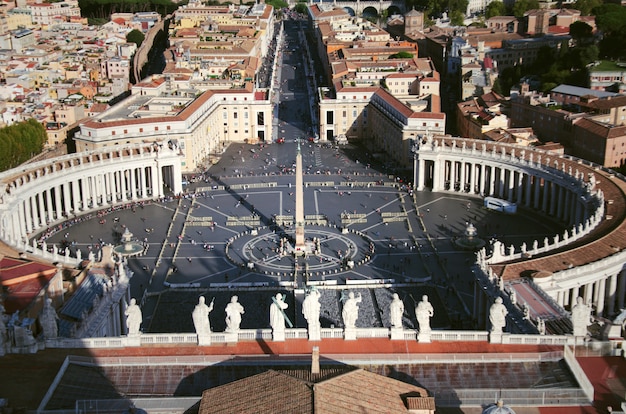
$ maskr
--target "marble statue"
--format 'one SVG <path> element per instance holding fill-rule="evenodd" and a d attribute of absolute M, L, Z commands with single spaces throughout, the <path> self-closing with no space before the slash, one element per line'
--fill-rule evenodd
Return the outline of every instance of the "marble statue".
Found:
<path fill-rule="evenodd" d="M 289 306 L 284 302 L 282 293 L 277 293 L 274 298 L 270 306 L 270 325 L 274 331 L 279 332 L 283 332 L 285 329 L 285 317 L 283 311 Z"/>
<path fill-rule="evenodd" d="M 359 306 L 357 304 L 361 302 L 362 300 L 361 294 L 359 294 L 358 298 L 355 298 L 354 292 L 350 292 L 347 299 L 343 305 L 342 316 L 345 328 L 355 328 L 358 315 Z"/>
<path fill-rule="evenodd" d="M 140 307 L 136 303 L 136 299 L 132 298 L 129 305 L 125 312 L 126 317 L 127 315 L 126 323 L 128 331 L 128 335 L 140 335 L 140 328 L 142 321 L 142 313 Z"/>
<path fill-rule="evenodd" d="M 241 315 L 245 313 L 243 306 L 238 302 L 238 296 L 232 296 L 230 303 L 226 306 L 225 310 L 226 314 L 226 332 L 235 332 L 239 330 L 242 318 Z"/>
<path fill-rule="evenodd" d="M 404 303 L 399 297 L 397 293 L 393 293 L 393 299 L 390 305 L 390 312 L 391 328 L 402 328 L 402 319 L 404 311 Z"/>
<path fill-rule="evenodd" d="M 302 307 L 302 312 L 308 324 L 309 330 L 320 327 L 320 320 L 319 322 L 320 315 L 321 305 L 319 301 L 321 296 L 321 292 L 317 289 L 313 289 L 306 297 L 303 302 Z"/>
<path fill-rule="evenodd" d="M 43 335 L 45 339 L 55 339 L 58 335 L 58 330 L 57 321 L 59 318 L 52 304 L 52 298 L 45 298 L 44 306 L 40 314 L 39 319 L 43 331 Z"/>
<path fill-rule="evenodd" d="M 491 325 L 491 333 L 501 334 L 506 325 L 506 318 L 508 311 L 503 303 L 503 299 L 500 297 L 496 297 L 494 304 L 491 305 L 489 313 L 489 318 Z"/>
<path fill-rule="evenodd" d="M 573 335 L 578 337 L 587 335 L 587 328 L 593 321 L 591 314 L 591 307 L 584 303 L 584 299 L 581 297 L 577 297 L 577 303 L 572 308 L 572 315 L 571 315 L 573 327 Z"/>
<path fill-rule="evenodd" d="M 430 323 L 430 319 L 434 314 L 434 310 L 432 305 L 429 301 L 427 295 L 423 295 L 422 300 L 418 304 L 415 311 L 420 333 L 427 333 L 431 331 Z"/>
<path fill-rule="evenodd" d="M 206 305 L 204 296 L 200 296 L 198 304 L 195 307 L 192 313 L 192 317 L 195 329 L 198 335 L 207 335 L 211 333 L 211 329 L 210 325 L 209 314 L 213 309 L 214 305 L 214 298 L 211 302 L 209 306 Z"/>
<path fill-rule="evenodd" d="M 541 318 L 539 318 L 537 322 L 537 328 L 540 335 L 545 335 L 546 333 L 545 321 Z"/>

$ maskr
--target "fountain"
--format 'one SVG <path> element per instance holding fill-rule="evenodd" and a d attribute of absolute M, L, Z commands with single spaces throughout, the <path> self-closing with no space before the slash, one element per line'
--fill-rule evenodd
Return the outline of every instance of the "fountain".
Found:
<path fill-rule="evenodd" d="M 472 223 L 468 223 L 464 232 L 464 236 L 457 238 L 454 243 L 458 247 L 464 250 L 468 250 L 475 251 L 481 249 L 486 244 L 485 241 L 478 237 L 477 236 L 477 229 Z"/>
<path fill-rule="evenodd" d="M 121 258 L 127 257 L 131 257 L 137 255 L 143 251 L 144 247 L 141 243 L 132 240 L 133 235 L 127 227 L 121 237 L 121 244 L 114 247 L 113 252 Z"/>

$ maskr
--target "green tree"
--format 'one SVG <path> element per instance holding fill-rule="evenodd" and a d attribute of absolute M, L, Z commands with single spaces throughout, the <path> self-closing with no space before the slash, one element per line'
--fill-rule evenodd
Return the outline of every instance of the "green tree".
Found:
<path fill-rule="evenodd" d="M 485 15 L 486 19 L 488 19 L 497 16 L 502 16 L 506 14 L 506 8 L 503 2 L 498 0 L 495 0 L 488 4 L 486 8 Z"/>
<path fill-rule="evenodd" d="M 288 7 L 288 3 L 282 0 L 269 0 L 264 3 L 271 5 L 272 7 L 273 5 L 274 10 L 277 10 Z"/>
<path fill-rule="evenodd" d="M 569 33 L 575 41 L 577 45 L 589 43 L 592 39 L 593 33 L 593 28 L 588 24 L 584 22 L 580 21 L 576 21 L 569 26 Z"/>
<path fill-rule="evenodd" d="M 139 48 L 143 42 L 145 38 L 145 35 L 140 31 L 136 29 L 132 29 L 127 35 L 126 38 L 127 42 L 131 43 L 135 43 Z"/>
<path fill-rule="evenodd" d="M 463 26 L 464 24 L 464 13 L 458 10 L 452 10 L 450 14 L 450 21 L 453 26 Z"/>
<path fill-rule="evenodd" d="M 31 157 L 40 153 L 47 138 L 46 130 L 39 122 L 33 119 L 0 129 L 0 148 L 3 148 L 0 152 L 0 172 L 17 166 L 31 158 Z"/>
<path fill-rule="evenodd" d="M 520 18 L 524 16 L 524 13 L 530 10 L 539 9 L 539 4 L 538 0 L 519 0 L 514 3 L 513 9 L 513 16 Z"/>
<path fill-rule="evenodd" d="M 594 9 L 594 13 L 596 14 L 596 24 L 598 28 L 606 34 L 611 34 L 618 31 L 626 25 L 626 8 L 616 4 L 608 3 Z"/>
<path fill-rule="evenodd" d="M 577 0 L 574 5 L 574 8 L 580 11 L 582 16 L 586 16 L 591 15 L 593 9 L 602 5 L 603 4 L 602 0 Z"/>
<path fill-rule="evenodd" d="M 390 59 L 409 59 L 413 57 L 413 54 L 409 53 L 411 52 L 404 51 L 402 51 L 395 54 L 390 55 L 389 58 Z"/>
<path fill-rule="evenodd" d="M 306 14 L 307 12 L 307 4 L 303 2 L 298 2 L 295 6 L 294 8 L 296 12 L 302 14 Z"/>

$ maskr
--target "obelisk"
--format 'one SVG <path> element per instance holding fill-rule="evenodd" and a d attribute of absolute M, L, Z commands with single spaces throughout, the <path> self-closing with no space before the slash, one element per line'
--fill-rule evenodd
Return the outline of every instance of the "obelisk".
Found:
<path fill-rule="evenodd" d="M 295 242 L 294 251 L 298 254 L 304 254 L 305 250 L 304 223 L 303 187 L 303 180 L 302 157 L 300 147 L 300 143 L 298 142 L 296 161 L 296 185 L 295 192 L 296 196 L 295 205 Z"/>

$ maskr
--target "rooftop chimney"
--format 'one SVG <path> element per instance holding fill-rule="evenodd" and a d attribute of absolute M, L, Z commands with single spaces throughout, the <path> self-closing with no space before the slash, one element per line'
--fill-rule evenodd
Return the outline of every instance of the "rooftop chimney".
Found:
<path fill-rule="evenodd" d="M 312 352 L 312 362 L 311 373 L 314 374 L 318 374 L 320 373 L 319 354 L 319 346 L 314 346 Z"/>

